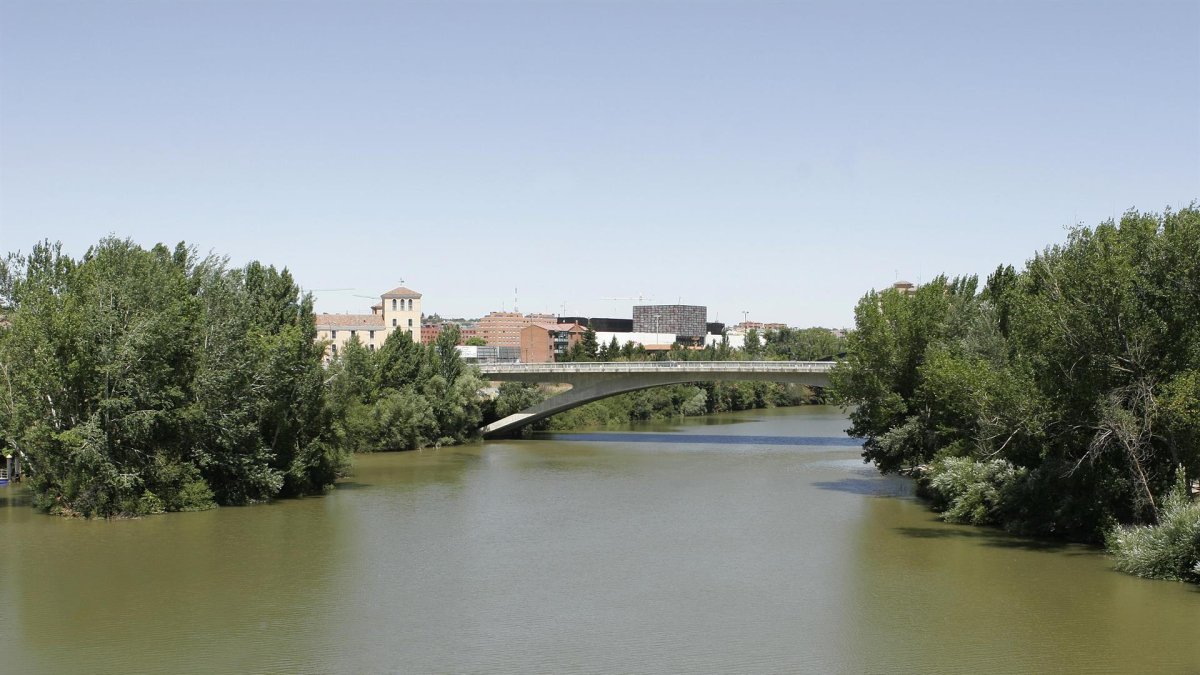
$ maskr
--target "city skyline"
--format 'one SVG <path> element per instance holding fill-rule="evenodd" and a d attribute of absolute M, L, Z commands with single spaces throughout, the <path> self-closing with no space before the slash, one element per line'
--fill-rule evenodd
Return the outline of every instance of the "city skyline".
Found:
<path fill-rule="evenodd" d="M 1067 225 L 1093 225 L 1131 208 L 1155 212 L 1200 198 L 1200 53 L 1195 48 L 1197 3 L 586 3 L 390 4 L 328 3 L 0 2 L 0 250 L 27 251 L 37 240 L 61 240 L 73 256 L 109 233 L 144 244 L 185 242 L 243 264 L 253 259 L 290 269 L 305 289 L 353 288 L 352 296 L 317 290 L 317 312 L 363 311 L 353 293 L 374 294 L 403 283 L 429 294 L 430 311 L 472 317 L 499 309 L 622 317 L 633 303 L 601 299 L 645 295 L 655 303 L 705 304 L 719 321 L 758 320 L 833 327 L 852 326 L 854 303 L 867 291 L 902 279 L 925 283 L 939 273 L 985 275 L 1001 263 L 1020 266 L 1037 251 L 1065 240 Z"/>

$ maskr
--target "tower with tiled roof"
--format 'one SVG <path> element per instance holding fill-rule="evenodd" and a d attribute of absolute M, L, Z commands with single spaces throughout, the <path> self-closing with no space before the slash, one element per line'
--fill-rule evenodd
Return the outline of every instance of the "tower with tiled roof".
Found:
<path fill-rule="evenodd" d="M 419 341 L 422 310 L 421 303 L 422 294 L 402 286 L 383 293 L 379 303 L 371 306 L 371 314 L 320 314 L 315 317 L 317 339 L 328 342 L 326 353 L 327 360 L 337 355 L 351 339 L 356 339 L 368 349 L 373 351 L 381 347 L 389 335 L 397 330 L 411 333 L 414 340 Z"/>
<path fill-rule="evenodd" d="M 389 332 L 399 329 L 412 333 L 417 330 L 413 337 L 419 341 L 419 330 L 421 322 L 421 294 L 406 287 L 400 286 L 384 293 L 381 297 L 383 307 L 382 311 L 383 321 Z"/>

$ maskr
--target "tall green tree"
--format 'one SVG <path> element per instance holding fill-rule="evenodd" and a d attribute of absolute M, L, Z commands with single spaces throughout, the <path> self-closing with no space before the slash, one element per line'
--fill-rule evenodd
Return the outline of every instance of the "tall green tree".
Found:
<path fill-rule="evenodd" d="M 1195 206 L 1162 214 L 1126 213 L 1120 220 L 1071 231 L 1066 242 L 1040 251 L 1020 271 L 1001 265 L 978 293 L 973 279 L 935 280 L 909 298 L 890 290 L 868 293 L 856 307 L 856 328 L 847 340 L 847 360 L 833 372 L 838 401 L 851 407 L 852 433 L 865 438 L 864 457 L 884 471 L 913 470 L 950 517 L 965 514 L 1020 531 L 1098 541 L 1111 523 L 1155 525 L 1163 516 L 1163 504 L 1183 475 L 1200 476 L 1200 449 L 1197 445 L 1200 340 L 1200 213 Z M 963 481 L 998 481 L 989 490 L 977 490 Z M 1174 509 L 1172 519 L 1192 511 Z"/>
<path fill-rule="evenodd" d="M 64 255 L 58 245 L 38 244 L 28 256 L 9 257 L 10 324 L 0 345 L 4 375 L 0 397 L 9 403 L 2 430 L 6 443 L 24 453 L 37 505 L 52 511 L 88 515 L 112 515 L 203 508 L 215 503 L 244 503 L 321 490 L 335 479 L 346 460 L 330 431 L 325 406 L 320 346 L 316 344 L 311 304 L 286 273 L 256 263 L 232 271 L 217 257 L 199 259 L 185 246 L 144 249 L 127 240 L 102 239 L 77 262 Z"/>
<path fill-rule="evenodd" d="M 580 342 L 582 353 L 587 360 L 596 360 L 599 352 L 599 347 L 596 332 L 589 327 L 585 331 Z"/>
<path fill-rule="evenodd" d="M 761 337 L 759 331 L 754 328 L 750 328 L 746 333 L 743 350 L 750 359 L 757 359 L 762 355 L 763 349 Z"/>

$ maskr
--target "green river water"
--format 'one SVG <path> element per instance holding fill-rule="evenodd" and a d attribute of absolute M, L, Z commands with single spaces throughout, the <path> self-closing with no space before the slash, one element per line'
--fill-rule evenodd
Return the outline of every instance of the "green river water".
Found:
<path fill-rule="evenodd" d="M 818 406 L 742 413 L 609 433 L 570 435 L 355 458 L 354 474 L 326 496 L 247 507 L 110 522 L 62 519 L 38 514 L 21 488 L 0 488 L 0 673 L 1011 673 L 1200 673 L 1200 593 L 1194 586 L 1137 579 L 1114 572 L 1107 557 L 1092 549 L 1032 542 L 984 529 L 946 525 L 912 498 L 908 481 L 877 476 L 842 437 L 847 421 L 836 409 Z"/>

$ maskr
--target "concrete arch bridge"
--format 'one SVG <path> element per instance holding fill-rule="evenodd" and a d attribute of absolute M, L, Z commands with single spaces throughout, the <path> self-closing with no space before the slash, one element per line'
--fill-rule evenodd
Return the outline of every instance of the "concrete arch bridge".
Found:
<path fill-rule="evenodd" d="M 484 378 L 493 381 L 513 381 L 531 383 L 563 383 L 571 385 L 570 389 L 531 407 L 487 425 L 481 431 L 485 438 L 505 435 L 529 424 L 569 409 L 613 395 L 659 386 L 706 381 L 744 381 L 751 380 L 801 384 L 814 387 L 827 387 L 834 362 L 780 361 L 722 361 L 718 362 L 686 361 L 653 361 L 643 362 L 501 364 L 481 364 L 479 368 Z"/>

